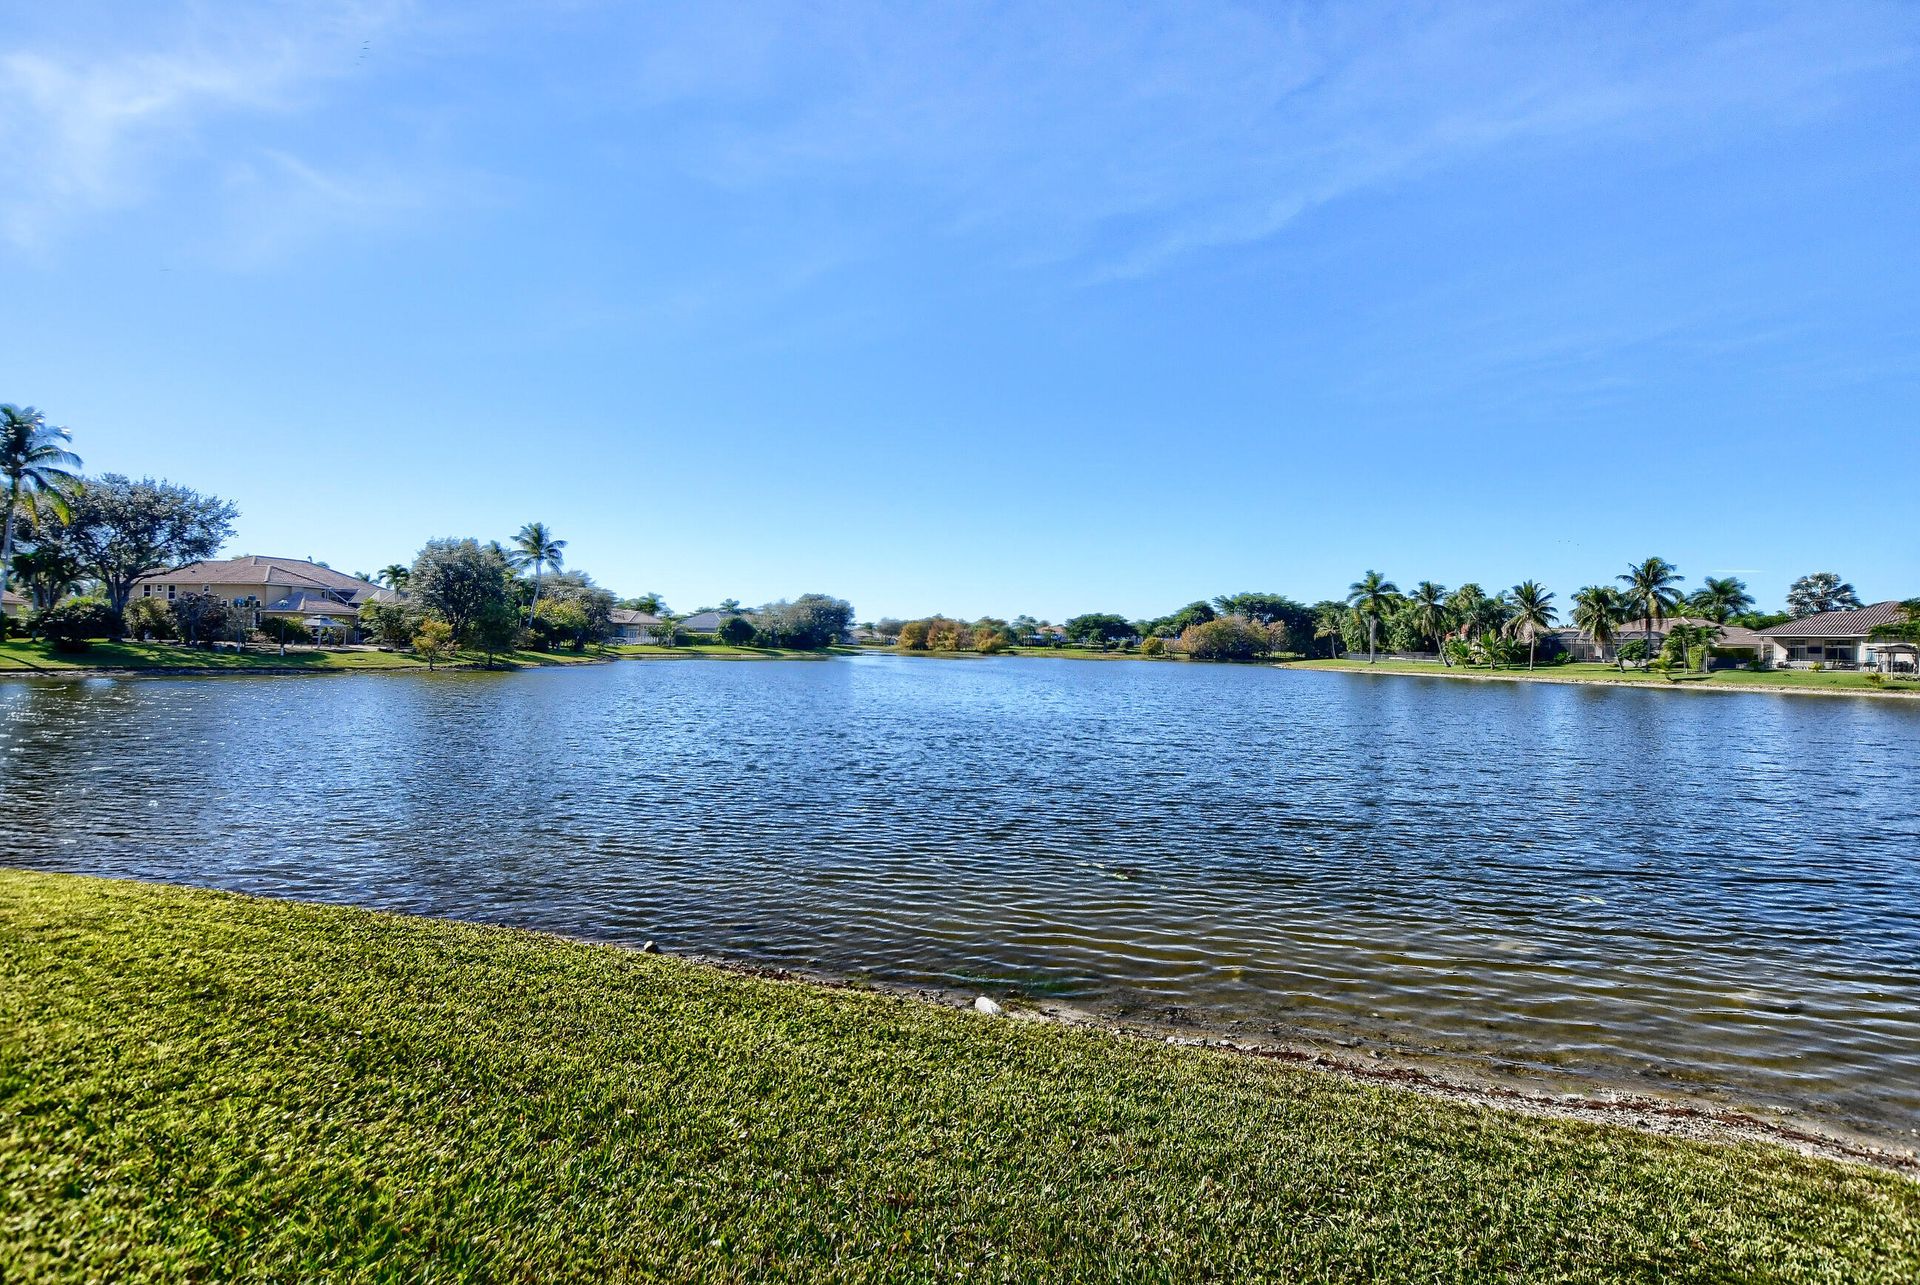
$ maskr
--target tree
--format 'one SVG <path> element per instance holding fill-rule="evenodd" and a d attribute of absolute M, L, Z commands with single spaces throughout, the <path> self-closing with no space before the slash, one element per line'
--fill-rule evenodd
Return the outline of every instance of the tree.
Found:
<path fill-rule="evenodd" d="M 1196 624 L 1183 631 L 1177 645 L 1182 652 L 1198 660 L 1244 661 L 1267 655 L 1273 648 L 1272 628 L 1284 632 L 1285 625 L 1266 626 L 1242 616 L 1227 616 Z"/>
<path fill-rule="evenodd" d="M 164 598 L 145 597 L 132 600 L 125 615 L 124 623 L 128 633 L 135 638 L 171 639 L 177 636 L 177 624 L 172 608 Z"/>
<path fill-rule="evenodd" d="M 214 637 L 227 623 L 228 607 L 224 600 L 209 593 L 188 592 L 178 594 L 171 603 L 174 618 L 178 626 L 182 641 L 189 646 L 204 642 L 210 645 Z"/>
<path fill-rule="evenodd" d="M 1680 603 L 1680 594 L 1676 587 L 1684 579 L 1671 564 L 1657 556 L 1648 558 L 1638 565 L 1630 565 L 1628 572 L 1616 577 L 1627 586 L 1623 594 L 1631 610 L 1637 611 L 1650 630 L 1659 630 L 1668 614 Z"/>
<path fill-rule="evenodd" d="M 424 617 L 419 607 L 409 604 L 376 601 L 367 603 L 359 609 L 358 626 L 364 636 L 372 638 L 378 646 L 391 650 L 399 650 L 408 646 Z"/>
<path fill-rule="evenodd" d="M 753 623 L 744 616 L 733 615 L 722 621 L 716 632 L 716 636 L 721 643 L 731 646 L 746 646 L 754 640 L 756 631 Z"/>
<path fill-rule="evenodd" d="M 536 607 L 531 629 L 539 636 L 544 647 L 550 648 L 556 644 L 564 645 L 576 652 L 582 651 L 592 631 L 592 624 L 587 612 L 578 601 L 550 597 Z"/>
<path fill-rule="evenodd" d="M 721 600 L 716 610 L 724 614 L 730 615 L 738 613 L 740 609 L 740 601 L 731 597 Z"/>
<path fill-rule="evenodd" d="M 1696 668 L 1703 673 L 1707 670 L 1711 644 L 1723 632 L 1718 624 L 1707 622 L 1695 625 L 1682 622 L 1674 625 L 1667 637 L 1663 655 L 1668 650 L 1674 651 L 1682 668 Z"/>
<path fill-rule="evenodd" d="M 1378 629 L 1380 622 L 1397 601 L 1398 593 L 1397 586 L 1383 578 L 1377 571 L 1368 570 L 1363 578 L 1350 586 L 1347 600 L 1354 611 L 1363 618 L 1366 625 L 1370 665 L 1376 663 Z"/>
<path fill-rule="evenodd" d="M 485 667 L 492 670 L 496 653 L 512 650 L 521 628 L 517 609 L 504 599 L 487 604 L 478 611 L 468 628 L 466 638 L 470 645 L 485 652 Z M 562 604 L 566 609 L 585 618 L 577 606 Z"/>
<path fill-rule="evenodd" d="M 408 586 L 410 578 L 409 568 L 400 564 L 389 564 L 378 573 L 378 580 L 396 593 L 404 592 Z"/>
<path fill-rule="evenodd" d="M 781 601 L 765 605 L 755 614 L 758 631 L 768 646 L 814 650 L 823 649 L 840 641 L 851 627 L 854 609 L 846 602 L 828 595 L 808 593 L 800 596 L 791 602 Z"/>
<path fill-rule="evenodd" d="M 1823 613 L 1859 609 L 1863 604 L 1851 584 L 1843 582 L 1837 574 L 1830 572 L 1817 572 L 1802 577 L 1793 582 L 1786 596 L 1788 609 L 1796 619 Z"/>
<path fill-rule="evenodd" d="M 1899 603 L 1905 619 L 1874 627 L 1868 635 L 1870 640 L 1885 641 L 1900 641 L 1920 643 L 1920 598 L 1914 598 Z"/>
<path fill-rule="evenodd" d="M 116 473 L 82 483 L 68 501 L 69 515 L 64 540 L 81 566 L 100 582 L 116 615 L 123 614 L 136 581 L 154 572 L 211 557 L 231 534 L 237 510 L 232 504 L 169 482 L 144 478 L 136 482 Z"/>
<path fill-rule="evenodd" d="M 1422 580 L 1405 602 L 1410 622 L 1419 634 L 1430 640 L 1446 665 L 1450 666 L 1451 662 L 1442 643 L 1451 626 L 1451 615 L 1446 603 L 1446 590 L 1433 582 Z"/>
<path fill-rule="evenodd" d="M 1164 632 L 1164 636 L 1178 636 L 1193 626 L 1209 622 L 1217 618 L 1213 607 L 1204 601 L 1195 601 L 1162 620 L 1153 622 L 1150 628 L 1139 631 L 1144 634 Z"/>
<path fill-rule="evenodd" d="M 1577 591 L 1573 599 L 1572 623 L 1593 641 L 1600 661 L 1605 662 L 1607 649 L 1615 639 L 1615 626 L 1625 617 L 1627 606 L 1620 592 L 1608 586 L 1588 585 Z M 1624 662 L 1619 667 L 1624 671 Z"/>
<path fill-rule="evenodd" d="M 1512 613 L 1507 622 L 1509 636 L 1525 639 L 1528 645 L 1528 671 L 1535 669 L 1538 636 L 1552 627 L 1557 619 L 1557 610 L 1550 605 L 1555 596 L 1536 581 L 1527 580 L 1516 586 L 1511 592 Z"/>
<path fill-rule="evenodd" d="M 667 610 L 661 595 L 656 592 L 650 592 L 645 594 L 624 600 L 618 604 L 624 608 L 658 616 Z"/>
<path fill-rule="evenodd" d="M 77 473 L 83 462 L 64 446 L 71 439 L 67 429 L 47 424 L 43 414 L 32 408 L 0 403 L 0 474 L 7 486 L 4 515 L 0 520 L 0 595 L 5 594 L 12 568 L 15 517 L 22 504 L 44 497 L 45 506 L 63 520 L 69 517 L 67 494 L 79 484 Z"/>
<path fill-rule="evenodd" d="M 897 632 L 895 645 L 902 650 L 928 650 L 930 630 L 929 622 L 922 620 L 902 622 Z"/>
<path fill-rule="evenodd" d="M 1729 576 L 1720 578 L 1706 577 L 1702 587 L 1688 598 L 1688 606 L 1705 618 L 1723 626 L 1735 616 L 1751 610 L 1755 600 L 1747 591 L 1745 584 L 1737 578 Z"/>
<path fill-rule="evenodd" d="M 1104 646 L 1108 643 L 1133 636 L 1133 626 L 1125 617 L 1111 613 L 1087 613 L 1065 621 L 1064 629 L 1067 639 L 1091 646 Z"/>
<path fill-rule="evenodd" d="M 553 574 L 547 581 L 544 602 L 565 603 L 578 610 L 584 620 L 569 637 L 576 637 L 580 643 L 602 641 L 613 633 L 612 614 L 616 601 L 612 592 L 594 583 L 591 577 L 583 572 L 567 572 Z"/>
<path fill-rule="evenodd" d="M 508 554 L 509 565 L 516 571 L 532 568 L 533 576 L 533 593 L 528 612 L 528 622 L 532 621 L 533 609 L 538 606 L 543 571 L 547 568 L 558 570 L 562 564 L 566 541 L 554 539 L 551 532 L 540 521 L 524 525 L 515 537 L 513 552 Z"/>
<path fill-rule="evenodd" d="M 455 638 L 463 637 L 478 615 L 496 603 L 508 601 L 507 580 L 510 573 L 501 550 L 481 547 L 475 539 L 431 539 L 421 550 L 410 571 L 410 591 L 414 601 L 446 622 Z"/>
<path fill-rule="evenodd" d="M 11 562 L 11 573 L 24 586 L 35 610 L 43 610 L 54 605 L 75 587 L 83 570 L 56 534 L 60 528 L 49 520 L 51 515 L 45 512 L 30 530 L 34 532 L 32 547 L 15 552 Z"/>
<path fill-rule="evenodd" d="M 455 630 L 445 619 L 427 618 L 421 624 L 412 641 L 412 649 L 415 655 L 427 661 L 431 672 L 439 661 L 450 659 L 455 653 Z M 491 610 L 503 604 L 492 604 Z"/>
<path fill-rule="evenodd" d="M 1327 640 L 1329 658 L 1338 658 L 1343 637 L 1348 609 L 1343 603 L 1326 600 L 1316 604 L 1312 609 L 1312 638 Z"/>

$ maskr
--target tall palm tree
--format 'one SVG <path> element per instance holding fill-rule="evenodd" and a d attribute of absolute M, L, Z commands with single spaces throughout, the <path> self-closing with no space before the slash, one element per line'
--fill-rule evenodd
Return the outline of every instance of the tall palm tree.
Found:
<path fill-rule="evenodd" d="M 382 568 L 377 578 L 390 589 L 396 592 L 404 592 L 410 581 L 410 567 L 395 563 Z"/>
<path fill-rule="evenodd" d="M 542 572 L 549 568 L 557 570 L 561 567 L 566 541 L 554 539 L 551 532 L 540 521 L 523 525 L 515 538 L 513 551 L 509 554 L 509 564 L 517 570 L 532 568 L 533 576 L 533 594 L 529 606 L 528 620 L 530 625 L 539 599 Z"/>
<path fill-rule="evenodd" d="M 1624 595 L 1630 607 L 1639 612 L 1646 622 L 1649 633 L 1659 631 L 1668 614 L 1679 604 L 1681 597 L 1676 586 L 1684 579 L 1671 564 L 1658 557 L 1650 557 L 1640 564 L 1630 566 L 1628 572 L 1616 577 L 1627 585 Z"/>
<path fill-rule="evenodd" d="M 717 610 L 727 615 L 738 614 L 740 606 L 739 600 L 732 598 L 724 598 L 719 604 Z"/>
<path fill-rule="evenodd" d="M 1624 618 L 1628 608 L 1621 593 L 1609 586 L 1589 585 L 1577 591 L 1573 599 L 1572 623 L 1593 641 L 1600 661 L 1604 664 L 1607 649 L 1615 639 L 1615 626 Z M 1620 668 L 1624 671 L 1624 662 L 1615 657 Z"/>
<path fill-rule="evenodd" d="M 1446 655 L 1445 635 L 1451 627 L 1452 619 L 1447 602 L 1445 587 L 1423 580 L 1416 587 L 1407 600 L 1410 619 L 1415 628 L 1432 640 L 1444 664 L 1450 667 L 1451 662 Z"/>
<path fill-rule="evenodd" d="M 1347 609 L 1339 603 L 1327 602 L 1319 605 L 1315 611 L 1313 635 L 1315 639 L 1325 638 L 1328 642 L 1330 658 L 1338 658 Z"/>
<path fill-rule="evenodd" d="M 1377 663 L 1377 633 L 1380 620 L 1396 603 L 1398 596 L 1397 586 L 1386 580 L 1376 571 L 1369 569 L 1361 580 L 1351 584 L 1347 600 L 1354 610 L 1365 617 L 1368 630 L 1369 664 Z"/>
<path fill-rule="evenodd" d="M 1732 576 L 1719 578 L 1706 577 L 1702 588 L 1689 597 L 1688 605 L 1702 616 L 1720 625 L 1725 625 L 1732 617 L 1751 610 L 1755 601 L 1742 581 Z"/>
<path fill-rule="evenodd" d="M 1539 635 L 1549 629 L 1557 619 L 1557 610 L 1550 605 L 1555 596 L 1536 581 L 1528 580 L 1515 586 L 1511 592 L 1512 613 L 1507 622 L 1507 630 L 1510 636 L 1525 638 L 1528 644 L 1528 672 L 1534 669 Z"/>
<path fill-rule="evenodd" d="M 69 516 L 64 495 L 79 483 L 78 471 L 83 462 L 64 445 L 72 439 L 67 429 L 47 424 L 44 415 L 33 408 L 5 404 L 0 405 L 0 475 L 7 483 L 4 519 L 0 521 L 0 596 L 5 594 L 12 563 L 15 515 L 23 501 L 39 502 L 49 514 L 64 520 Z"/>

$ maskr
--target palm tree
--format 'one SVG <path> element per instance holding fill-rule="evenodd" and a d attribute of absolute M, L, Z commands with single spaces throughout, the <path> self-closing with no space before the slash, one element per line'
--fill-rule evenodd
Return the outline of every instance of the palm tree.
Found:
<path fill-rule="evenodd" d="M 1528 644 L 1528 672 L 1534 670 L 1539 635 L 1551 627 L 1557 619 L 1557 610 L 1550 605 L 1555 596 L 1536 581 L 1528 580 L 1514 587 L 1511 599 L 1512 613 L 1507 623 L 1509 636 L 1523 636 Z"/>
<path fill-rule="evenodd" d="M 1347 609 L 1339 603 L 1327 602 L 1317 606 L 1314 617 L 1314 639 L 1326 638 L 1328 642 L 1330 658 L 1338 658 Z"/>
<path fill-rule="evenodd" d="M 1630 607 L 1640 612 L 1650 634 L 1660 629 L 1666 617 L 1680 602 L 1680 594 L 1676 587 L 1683 579 L 1672 565 L 1658 557 L 1650 557 L 1637 566 L 1630 565 L 1628 572 L 1616 577 L 1628 586 L 1624 595 Z"/>
<path fill-rule="evenodd" d="M 404 591 L 410 582 L 410 568 L 400 564 L 389 564 L 378 573 L 378 580 L 397 593 Z"/>
<path fill-rule="evenodd" d="M 1679 644 L 1682 668 L 1693 668 L 1690 659 L 1693 649 L 1698 648 L 1699 662 L 1697 669 L 1703 673 L 1707 670 L 1712 642 L 1723 632 L 1719 624 L 1712 622 L 1703 622 L 1697 625 L 1688 624 L 1683 621 L 1675 625 L 1668 636 L 1669 642 Z"/>
<path fill-rule="evenodd" d="M 1414 627 L 1431 639 L 1444 664 L 1450 667 L 1451 663 L 1446 654 L 1444 636 L 1451 627 L 1451 614 L 1446 601 L 1446 590 L 1433 582 L 1422 580 L 1407 600 L 1410 620 Z"/>
<path fill-rule="evenodd" d="M 724 598 L 720 603 L 717 610 L 726 615 L 738 614 L 740 606 L 739 600 L 732 598 Z"/>
<path fill-rule="evenodd" d="M 1722 625 L 1735 616 L 1751 610 L 1755 601 L 1742 581 L 1734 577 L 1706 577 L 1702 588 L 1689 597 L 1688 605 L 1704 617 Z"/>
<path fill-rule="evenodd" d="M 5 594 L 13 556 L 14 520 L 22 501 L 42 503 L 47 511 L 64 521 L 69 515 L 64 495 L 80 481 L 76 471 L 83 462 L 64 447 L 71 437 L 67 429 L 47 424 L 44 415 L 33 408 L 0 404 L 0 475 L 8 482 L 4 518 L 0 523 L 0 596 Z"/>
<path fill-rule="evenodd" d="M 540 582 L 543 571 L 549 568 L 557 570 L 561 567 L 566 541 L 554 539 L 551 532 L 540 521 L 523 525 L 515 538 L 513 551 L 509 555 L 509 565 L 516 570 L 531 568 L 533 575 L 533 594 L 529 606 L 528 620 L 531 624 L 540 593 Z"/>
<path fill-rule="evenodd" d="M 1604 663 L 1608 646 L 1614 642 L 1616 624 L 1623 619 L 1628 608 L 1620 591 L 1608 586 L 1589 585 L 1574 594 L 1573 624 L 1584 632 L 1595 644 L 1599 660 Z M 1624 672 L 1624 662 L 1615 657 L 1619 666 Z"/>
<path fill-rule="evenodd" d="M 1394 605 L 1398 597 L 1397 586 L 1386 580 L 1376 571 L 1369 569 L 1361 580 L 1350 585 L 1348 600 L 1354 610 L 1365 617 L 1368 630 L 1369 664 L 1376 663 L 1378 626 L 1381 619 Z"/>

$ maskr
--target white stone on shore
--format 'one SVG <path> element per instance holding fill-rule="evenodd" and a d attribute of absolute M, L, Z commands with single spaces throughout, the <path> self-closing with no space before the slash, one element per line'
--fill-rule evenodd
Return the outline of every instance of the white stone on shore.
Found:
<path fill-rule="evenodd" d="M 1002 1016 L 1004 1011 L 1001 1005 L 985 996 L 977 996 L 973 1002 L 972 1006 L 974 1010 L 988 1016 Z"/>

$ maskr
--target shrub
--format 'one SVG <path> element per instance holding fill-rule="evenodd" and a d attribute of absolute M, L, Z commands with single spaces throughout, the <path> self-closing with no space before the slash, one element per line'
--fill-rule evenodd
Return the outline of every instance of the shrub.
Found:
<path fill-rule="evenodd" d="M 746 646 L 754 640 L 756 629 L 750 620 L 740 616 L 734 616 L 723 621 L 716 632 L 719 641 L 730 646 Z"/>
<path fill-rule="evenodd" d="M 431 671 L 438 661 L 449 659 L 455 654 L 455 640 L 453 628 L 445 621 L 437 618 L 429 618 L 422 622 L 411 643 L 413 652 L 422 659 L 426 660 Z"/>
<path fill-rule="evenodd" d="M 1814 672 L 1820 672 L 1824 671 L 1826 667 L 1823 661 L 1814 661 L 1809 664 L 1809 669 Z"/>
<path fill-rule="evenodd" d="M 1265 627 L 1243 617 L 1229 616 L 1193 625 L 1183 631 L 1178 641 L 1179 649 L 1197 660 L 1248 660 L 1267 655 L 1272 650 L 1273 638 Z"/>
<path fill-rule="evenodd" d="M 1870 686 L 1879 687 L 1883 686 L 1886 680 L 1884 674 L 1877 672 L 1872 672 L 1865 675 L 1865 680 Z"/>
<path fill-rule="evenodd" d="M 148 637 L 159 639 L 177 638 L 177 625 L 170 605 L 164 598 L 145 597 L 135 599 L 130 603 L 124 617 L 128 633 L 137 638 Z"/>
<path fill-rule="evenodd" d="M 424 617 L 422 611 L 418 608 L 394 602 L 368 602 L 359 611 L 358 626 L 363 635 L 381 647 L 392 650 L 398 650 L 409 646 Z"/>
<path fill-rule="evenodd" d="M 1163 638 L 1156 636 L 1151 636 L 1142 641 L 1141 650 L 1143 656 L 1156 657 L 1164 655 L 1166 650 L 1166 643 Z"/>
<path fill-rule="evenodd" d="M 39 632 L 49 639 L 57 650 L 84 651 L 91 640 L 111 638 L 119 633 L 120 620 L 109 604 L 100 598 L 75 597 L 42 611 L 36 618 L 35 625 Z"/>
<path fill-rule="evenodd" d="M 902 625 L 897 636 L 896 646 L 904 650 L 927 650 L 930 630 L 927 621 L 911 621 Z"/>
<path fill-rule="evenodd" d="M 259 631 L 272 641 L 283 644 L 310 644 L 315 640 L 312 632 L 301 622 L 283 617 L 264 616 L 259 623 Z"/>

